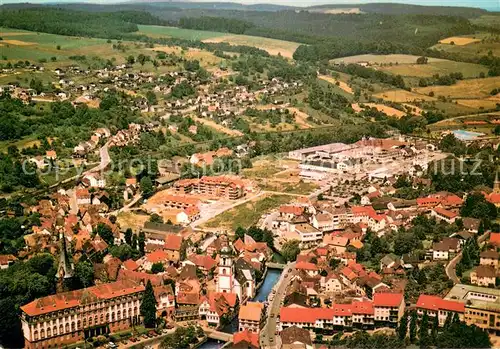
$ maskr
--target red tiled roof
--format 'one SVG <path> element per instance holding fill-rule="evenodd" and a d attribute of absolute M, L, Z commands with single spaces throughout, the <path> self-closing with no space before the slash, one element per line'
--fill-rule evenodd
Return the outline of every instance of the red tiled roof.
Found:
<path fill-rule="evenodd" d="M 259 335 L 246 329 L 246 330 L 239 332 L 234 333 L 233 337 L 233 341 L 234 345 L 237 345 L 243 342 L 247 343 L 257 348 L 259 347 Z"/>
<path fill-rule="evenodd" d="M 301 270 L 299 269 L 306 270 L 312 270 L 316 271 L 319 270 L 317 266 L 317 265 L 314 264 L 309 262 L 304 262 L 302 261 L 297 263 L 295 268 Z"/>
<path fill-rule="evenodd" d="M 280 310 L 280 322 L 309 323 L 314 323 L 320 319 L 329 320 L 333 319 L 334 313 L 335 315 L 335 310 L 330 308 L 294 308 L 282 307 Z"/>
<path fill-rule="evenodd" d="M 148 261 L 152 263 L 165 262 L 168 260 L 169 256 L 170 255 L 166 252 L 162 250 L 158 250 L 154 251 L 145 255 L 145 257 Z"/>
<path fill-rule="evenodd" d="M 21 307 L 21 310 L 31 317 L 65 309 L 73 308 L 79 306 L 83 300 L 87 300 L 89 296 L 94 299 L 110 299 L 143 291 L 145 289 L 143 285 L 138 284 L 131 280 L 122 280 L 116 282 L 104 284 L 74 291 L 61 293 L 37 299 Z"/>
<path fill-rule="evenodd" d="M 373 302 L 375 306 L 394 307 L 398 307 L 403 301 L 403 294 L 399 293 L 375 293 L 374 297 L 373 298 Z"/>
<path fill-rule="evenodd" d="M 433 206 L 437 205 L 442 201 L 438 198 L 428 197 L 424 198 L 417 198 L 416 201 L 418 206 Z"/>
<path fill-rule="evenodd" d="M 489 242 L 494 245 L 500 245 L 500 233 L 492 233 L 494 232 L 490 233 L 490 237 Z"/>
<path fill-rule="evenodd" d="M 352 304 L 334 304 L 333 303 L 332 308 L 334 312 L 334 316 L 351 316 L 352 314 Z"/>
<path fill-rule="evenodd" d="M 211 256 L 203 255 L 198 255 L 194 254 L 188 257 L 189 261 L 190 261 L 196 265 L 196 266 L 206 268 L 204 269 L 209 270 L 216 266 L 216 262 Z"/>
<path fill-rule="evenodd" d="M 373 315 L 374 313 L 373 302 L 369 301 L 365 301 L 361 302 L 354 302 L 352 305 L 352 313 L 355 314 L 360 314 Z"/>
<path fill-rule="evenodd" d="M 441 298 L 437 296 L 429 295 L 425 295 L 420 295 L 416 304 L 417 307 L 420 308 L 433 311 L 444 310 L 462 313 L 464 313 L 465 309 L 465 304 L 457 301 L 446 300 Z"/>
<path fill-rule="evenodd" d="M 178 251 L 181 249 L 182 241 L 182 237 L 177 235 L 170 234 L 166 236 L 165 243 L 165 249 L 169 250 Z"/>
<path fill-rule="evenodd" d="M 130 259 L 129 259 L 124 262 L 123 263 L 124 268 L 128 270 L 134 271 L 138 269 L 139 266 L 137 264 L 134 260 Z"/>
<path fill-rule="evenodd" d="M 293 214 L 297 216 L 303 215 L 304 209 L 302 206 L 290 205 L 282 205 L 281 207 L 280 205 L 279 211 L 280 213 L 289 214 Z"/>
<path fill-rule="evenodd" d="M 438 207 L 437 207 L 433 209 L 436 213 L 449 219 L 451 219 L 456 217 L 459 215 L 455 212 L 451 211 Z"/>
<path fill-rule="evenodd" d="M 376 215 L 376 213 L 372 206 L 353 206 L 351 209 L 351 211 L 354 215 L 359 216 L 367 216 Z"/>

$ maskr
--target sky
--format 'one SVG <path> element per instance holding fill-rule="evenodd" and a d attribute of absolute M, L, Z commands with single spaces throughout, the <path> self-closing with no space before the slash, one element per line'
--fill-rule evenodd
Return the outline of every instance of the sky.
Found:
<path fill-rule="evenodd" d="M 201 2 L 210 2 L 214 1 L 227 2 L 235 2 L 247 4 L 259 4 L 264 3 L 297 6 L 305 6 L 329 4 L 372 3 L 386 3 L 390 2 L 399 3 L 404 3 L 420 5 L 449 6 L 454 6 L 477 7 L 487 9 L 491 11 L 500 11 L 500 0 L 329 0 L 247 0 L 195 0 Z M 105 4 L 110 3 L 125 2 L 131 0 L 0 0 L 0 4 L 9 3 L 13 3 L 30 2 L 34 3 L 61 2 L 69 3 L 73 2 L 88 2 Z M 142 0 L 142 2 L 148 2 L 143 0 Z"/>

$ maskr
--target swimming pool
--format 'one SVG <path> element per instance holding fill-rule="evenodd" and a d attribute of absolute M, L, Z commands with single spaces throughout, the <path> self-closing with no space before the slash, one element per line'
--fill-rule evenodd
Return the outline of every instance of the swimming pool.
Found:
<path fill-rule="evenodd" d="M 483 136 L 486 134 L 482 133 L 474 132 L 463 130 L 454 130 L 453 133 L 457 139 L 465 141 L 469 140 L 473 140 L 481 136 Z"/>

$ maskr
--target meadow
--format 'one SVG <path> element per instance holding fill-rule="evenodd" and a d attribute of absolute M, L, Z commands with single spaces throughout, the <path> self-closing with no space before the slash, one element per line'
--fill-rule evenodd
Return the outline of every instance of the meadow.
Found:
<path fill-rule="evenodd" d="M 338 64 L 342 63 L 347 64 L 354 63 L 367 62 L 370 64 L 375 64 L 379 65 L 386 64 L 414 64 L 420 56 L 401 54 L 378 55 L 370 54 L 362 54 L 364 55 L 359 55 L 339 58 L 330 60 L 331 63 Z M 435 58 L 429 58 L 428 61 L 429 63 L 446 61 L 447 60 Z"/>
<path fill-rule="evenodd" d="M 500 77 L 489 77 L 491 78 L 476 79 L 462 80 L 451 86 L 433 86 L 417 88 L 413 90 L 422 95 L 427 95 L 433 91 L 435 96 L 444 96 L 450 98 L 458 98 L 477 99 L 486 98 L 491 96 L 490 93 L 493 89 L 500 87 Z"/>
<path fill-rule="evenodd" d="M 464 78 L 475 78 L 479 77 L 481 73 L 487 74 L 489 68 L 478 64 L 450 61 L 439 61 L 437 62 L 433 62 L 426 64 L 402 64 L 387 66 L 381 66 L 376 68 L 385 72 L 406 77 L 431 77 L 436 74 L 442 75 L 441 76 L 459 72 L 463 74 Z"/>
<path fill-rule="evenodd" d="M 294 52 L 299 45 L 298 43 L 287 41 L 253 36 L 245 35 L 237 35 L 211 31 L 207 31 L 169 27 L 146 25 L 139 25 L 137 34 L 140 34 L 155 38 L 159 38 L 163 37 L 184 39 L 191 40 L 198 40 L 209 43 L 219 43 L 224 42 L 233 45 L 240 45 L 251 46 L 266 50 L 269 54 L 274 55 L 280 54 L 285 57 L 292 58 Z"/>

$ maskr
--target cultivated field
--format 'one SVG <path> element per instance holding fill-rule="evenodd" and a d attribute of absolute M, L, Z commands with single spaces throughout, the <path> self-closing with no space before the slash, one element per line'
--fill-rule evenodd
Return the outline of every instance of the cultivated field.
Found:
<path fill-rule="evenodd" d="M 462 80 L 451 86 L 432 86 L 419 88 L 415 88 L 416 92 L 427 96 L 431 91 L 434 92 L 435 96 L 445 96 L 451 98 L 465 98 L 469 99 L 486 98 L 490 96 L 490 92 L 494 89 L 500 87 L 500 77 L 489 77 L 491 78 L 476 79 Z"/>
<path fill-rule="evenodd" d="M 392 74 L 413 77 L 431 77 L 436 74 L 445 75 L 458 72 L 462 73 L 465 78 L 477 78 L 482 73 L 487 74 L 489 68 L 478 64 L 460 62 L 450 61 L 441 61 L 439 62 L 434 62 L 426 64 L 402 64 L 378 67 L 379 69 Z"/>
<path fill-rule="evenodd" d="M 354 103 L 353 102 L 352 107 L 356 112 L 361 112 L 364 108 L 362 107 L 369 108 L 375 108 L 379 111 L 382 112 L 388 116 L 399 118 L 403 117 L 406 113 L 392 107 L 381 104 L 371 103 L 364 103 L 362 104 Z"/>
<path fill-rule="evenodd" d="M 440 44 L 450 44 L 455 45 L 462 46 L 481 41 L 480 39 L 468 37 L 464 37 L 454 36 L 455 37 L 450 37 L 439 41 Z"/>
<path fill-rule="evenodd" d="M 461 105 L 475 109 L 483 109 L 488 110 L 495 109 L 499 104 L 500 106 L 500 99 L 498 98 L 488 98 L 484 99 L 457 99 L 456 102 Z"/>
<path fill-rule="evenodd" d="M 179 47 L 165 46 L 158 46 L 147 50 L 158 52 L 174 53 L 185 58 L 192 60 L 196 59 L 196 60 L 200 61 L 201 65 L 206 68 L 212 67 L 219 66 L 223 59 L 214 55 L 213 53 L 206 51 L 198 49 L 190 48 L 186 50 Z"/>
<path fill-rule="evenodd" d="M 336 85 L 346 92 L 350 94 L 353 94 L 353 91 L 351 87 L 346 83 L 342 81 L 336 79 L 332 77 L 324 75 L 320 75 L 317 77 L 328 82 L 332 84 Z"/>
<path fill-rule="evenodd" d="M 365 54 L 363 55 L 359 55 L 339 58 L 331 60 L 330 62 L 335 63 L 343 63 L 348 64 L 352 63 L 367 62 L 370 64 L 375 64 L 379 65 L 384 64 L 411 64 L 416 63 L 416 60 L 420 57 L 413 55 L 397 54 L 381 55 Z M 429 58 L 428 61 L 430 63 L 436 62 L 447 61 L 446 60 L 434 58 Z"/>
<path fill-rule="evenodd" d="M 398 103 L 405 103 L 417 101 L 433 101 L 437 99 L 427 95 L 411 92 L 405 90 L 399 89 L 392 89 L 394 90 L 385 91 L 372 95 L 377 98 L 381 98 L 381 99 Z"/>
<path fill-rule="evenodd" d="M 228 43 L 232 45 L 243 45 L 256 47 L 266 51 L 272 55 L 280 55 L 287 58 L 292 58 L 295 51 L 300 44 L 293 42 L 280 40 L 261 37 L 250 36 L 244 35 L 227 35 L 203 40 L 203 42 L 221 43 L 222 42 Z"/>
<path fill-rule="evenodd" d="M 225 42 L 234 45 L 240 45 L 253 46 L 267 51 L 272 55 L 276 55 L 280 54 L 285 57 L 292 58 L 294 52 L 300 44 L 292 42 L 266 38 L 243 35 L 239 35 L 208 31 L 195 30 L 172 27 L 153 26 L 145 25 L 139 25 L 139 32 L 136 33 L 158 38 L 165 37 L 178 38 L 192 40 L 200 40 L 204 42 L 211 42 L 216 43 Z"/>

